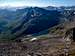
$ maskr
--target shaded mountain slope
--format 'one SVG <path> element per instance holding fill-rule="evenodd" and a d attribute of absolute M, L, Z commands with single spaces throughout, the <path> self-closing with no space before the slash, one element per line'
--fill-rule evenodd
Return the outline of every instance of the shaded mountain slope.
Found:
<path fill-rule="evenodd" d="M 2 12 L 3 14 L 0 14 L 1 15 L 3 16 L 1 17 L 4 17 L 3 15 L 5 14 L 6 15 L 5 18 L 2 18 L 5 22 L 6 20 L 6 23 L 4 25 L 1 24 L 4 24 L 3 23 L 3 21 L 0 25 L 2 25 L 2 26 L 0 31 L 1 31 L 1 35 L 2 37 L 0 38 L 4 38 L 3 34 L 4 35 L 8 36 L 10 37 L 8 38 L 12 38 L 10 36 L 16 37 L 19 37 L 24 35 L 35 34 L 36 32 L 36 34 L 40 32 L 41 31 L 43 31 L 58 24 L 59 24 L 60 20 L 60 16 L 61 16 L 60 12 L 59 12 L 56 10 L 49 10 L 51 11 L 40 8 L 36 7 L 28 7 L 23 9 L 18 9 L 15 11 L 10 11 L 12 10 L 8 11 L 10 10 L 5 10 Z M 5 13 L 7 12 L 8 12 L 10 13 Z M 3 29 L 2 27 L 4 27 Z"/>

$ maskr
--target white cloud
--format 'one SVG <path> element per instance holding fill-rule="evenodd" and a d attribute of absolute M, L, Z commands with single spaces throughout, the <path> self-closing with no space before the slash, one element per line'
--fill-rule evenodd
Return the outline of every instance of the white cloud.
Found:
<path fill-rule="evenodd" d="M 44 6 L 48 6 L 43 4 L 38 3 L 34 3 L 26 2 L 28 3 L 22 2 L 13 2 L 11 3 L 0 3 L 0 7 L 7 7 L 5 6 L 15 7 L 28 6 L 37 6 L 41 7 Z"/>
<path fill-rule="evenodd" d="M 1 2 L 0 7 L 10 6 L 15 7 L 21 6 L 25 6 L 25 4 L 23 3 L 18 2 L 14 2 L 12 3 L 2 3 Z"/>

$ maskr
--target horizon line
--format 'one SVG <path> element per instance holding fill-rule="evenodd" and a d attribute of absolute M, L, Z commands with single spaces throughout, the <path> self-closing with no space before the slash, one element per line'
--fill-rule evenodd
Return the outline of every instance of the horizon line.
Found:
<path fill-rule="evenodd" d="M 5 6 L 0 6 L 0 8 L 3 7 L 4 8 L 5 7 L 9 8 L 14 7 L 14 8 L 19 7 L 71 7 L 75 6 L 75 5 L 67 6 L 63 5 L 65 6 L 54 6 L 50 5 L 46 6 L 24 6 L 26 5 L 22 6 L 15 6 L 7 5 Z"/>

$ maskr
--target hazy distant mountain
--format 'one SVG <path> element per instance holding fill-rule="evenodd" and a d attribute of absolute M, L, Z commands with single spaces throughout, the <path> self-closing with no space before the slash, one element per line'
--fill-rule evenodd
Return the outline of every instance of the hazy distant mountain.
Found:
<path fill-rule="evenodd" d="M 49 10 L 60 10 L 58 11 L 63 10 L 75 10 L 75 6 L 60 6 L 60 7 L 48 6 L 49 7 L 44 7 L 44 9 Z"/>
<path fill-rule="evenodd" d="M 48 7 L 44 7 L 44 9 L 49 10 L 57 10 L 58 8 L 59 7 L 49 6 Z"/>

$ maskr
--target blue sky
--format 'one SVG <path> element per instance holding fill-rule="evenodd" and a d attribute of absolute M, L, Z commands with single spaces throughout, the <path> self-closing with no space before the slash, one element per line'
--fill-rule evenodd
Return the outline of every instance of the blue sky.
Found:
<path fill-rule="evenodd" d="M 38 6 L 42 7 L 51 6 L 74 6 L 75 4 L 75 0 L 0 0 L 0 6 L 11 6 L 15 7 L 24 6 Z"/>

